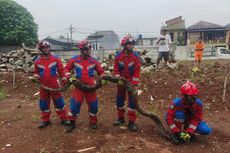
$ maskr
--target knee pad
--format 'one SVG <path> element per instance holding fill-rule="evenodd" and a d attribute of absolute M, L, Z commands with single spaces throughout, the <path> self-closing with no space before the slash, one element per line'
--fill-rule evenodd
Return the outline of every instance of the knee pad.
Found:
<path fill-rule="evenodd" d="M 89 104 L 89 108 L 90 106 L 89 111 L 89 112 L 93 114 L 97 114 L 98 110 L 98 101 L 97 100 L 93 102 L 90 102 Z"/>
<path fill-rule="evenodd" d="M 197 130 L 198 133 L 204 135 L 208 135 L 212 132 L 212 128 L 210 128 L 206 122 L 202 121 L 200 122 L 199 123 L 196 130 Z"/>
<path fill-rule="evenodd" d="M 55 107 L 59 109 L 63 109 L 65 105 L 63 97 L 61 97 L 59 98 L 54 100 L 55 104 Z"/>
<path fill-rule="evenodd" d="M 40 99 L 39 104 L 41 110 L 44 111 L 49 109 L 48 104 L 48 102 L 42 99 Z"/>
<path fill-rule="evenodd" d="M 70 103 L 70 108 L 71 112 L 73 115 L 74 116 L 80 115 L 79 114 L 80 112 L 81 102 L 76 102 L 74 98 L 71 98 Z"/>

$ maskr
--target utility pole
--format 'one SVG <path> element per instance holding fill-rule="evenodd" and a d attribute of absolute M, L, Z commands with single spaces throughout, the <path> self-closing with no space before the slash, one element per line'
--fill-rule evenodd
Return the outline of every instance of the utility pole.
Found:
<path fill-rule="evenodd" d="M 96 45 L 95 50 L 97 50 L 97 29 L 95 35 L 96 35 L 95 39 L 96 37 Z"/>
<path fill-rule="evenodd" d="M 69 34 L 67 32 L 67 35 L 68 47 L 70 50 L 70 43 L 69 38 Z"/>
<path fill-rule="evenodd" d="M 73 43 L 72 38 L 73 28 L 71 23 L 70 28 L 70 46 L 72 49 L 72 41 Z"/>

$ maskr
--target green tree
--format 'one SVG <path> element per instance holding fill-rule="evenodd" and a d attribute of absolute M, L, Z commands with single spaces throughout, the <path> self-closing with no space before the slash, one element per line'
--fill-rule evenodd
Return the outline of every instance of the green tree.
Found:
<path fill-rule="evenodd" d="M 27 45 L 33 45 L 37 42 L 38 38 L 37 32 L 38 28 L 37 24 L 34 21 L 34 19 L 32 15 L 27 10 L 27 9 L 15 2 L 11 0 L 0 0 L 0 45 L 21 45 L 21 43 L 25 43 Z"/>

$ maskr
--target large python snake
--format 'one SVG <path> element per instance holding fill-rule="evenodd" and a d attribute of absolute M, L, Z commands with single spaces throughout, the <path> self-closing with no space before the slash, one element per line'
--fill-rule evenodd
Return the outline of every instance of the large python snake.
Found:
<path fill-rule="evenodd" d="M 102 87 L 102 80 L 105 80 L 114 83 L 118 83 L 119 80 L 123 81 L 125 86 L 127 89 L 127 90 L 131 92 L 131 93 L 134 97 L 134 99 L 137 111 L 142 115 L 146 117 L 151 118 L 155 123 L 160 131 L 161 135 L 165 137 L 167 139 L 171 141 L 173 141 L 172 139 L 172 135 L 167 132 L 158 116 L 157 116 L 151 112 L 149 112 L 145 110 L 139 105 L 138 101 L 137 90 L 134 89 L 132 84 L 129 82 L 124 78 L 119 78 L 106 75 L 107 76 L 100 77 L 95 85 L 92 86 L 86 85 L 80 82 L 78 79 L 74 78 L 70 78 L 68 82 L 62 87 L 54 89 L 52 88 L 47 87 L 41 84 L 40 83 L 40 87 L 50 91 L 58 91 L 63 92 L 67 90 L 72 84 L 76 87 L 85 91 L 91 92 L 89 91 L 94 91 Z M 177 142 L 172 142 L 175 143 Z"/>

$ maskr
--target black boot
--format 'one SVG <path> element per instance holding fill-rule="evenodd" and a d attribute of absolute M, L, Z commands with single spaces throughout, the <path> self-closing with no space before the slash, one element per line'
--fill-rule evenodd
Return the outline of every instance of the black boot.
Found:
<path fill-rule="evenodd" d="M 70 124 L 71 123 L 67 120 L 63 120 L 62 119 L 61 124 L 65 126 L 69 126 Z"/>
<path fill-rule="evenodd" d="M 46 127 L 52 123 L 49 121 L 42 121 L 44 122 L 40 122 L 38 126 L 39 129 L 45 128 Z"/>
<path fill-rule="evenodd" d="M 112 124 L 115 126 L 120 126 L 124 124 L 125 122 L 124 118 L 119 118 Z"/>
<path fill-rule="evenodd" d="M 70 120 L 70 123 L 67 127 L 65 132 L 70 133 L 76 128 L 75 120 Z"/>
<path fill-rule="evenodd" d="M 90 128 L 93 129 L 97 129 L 98 127 L 96 123 L 90 123 Z"/>
<path fill-rule="evenodd" d="M 137 126 L 133 121 L 129 121 L 128 126 L 130 130 L 134 132 L 137 131 Z"/>
<path fill-rule="evenodd" d="M 195 142 L 197 138 L 196 138 L 195 134 L 190 134 L 191 138 L 190 137 L 190 142 Z"/>
<path fill-rule="evenodd" d="M 179 134 L 173 134 L 172 136 L 171 134 L 171 139 L 173 143 L 177 145 L 180 144 L 184 143 L 183 139 L 179 138 Z"/>

